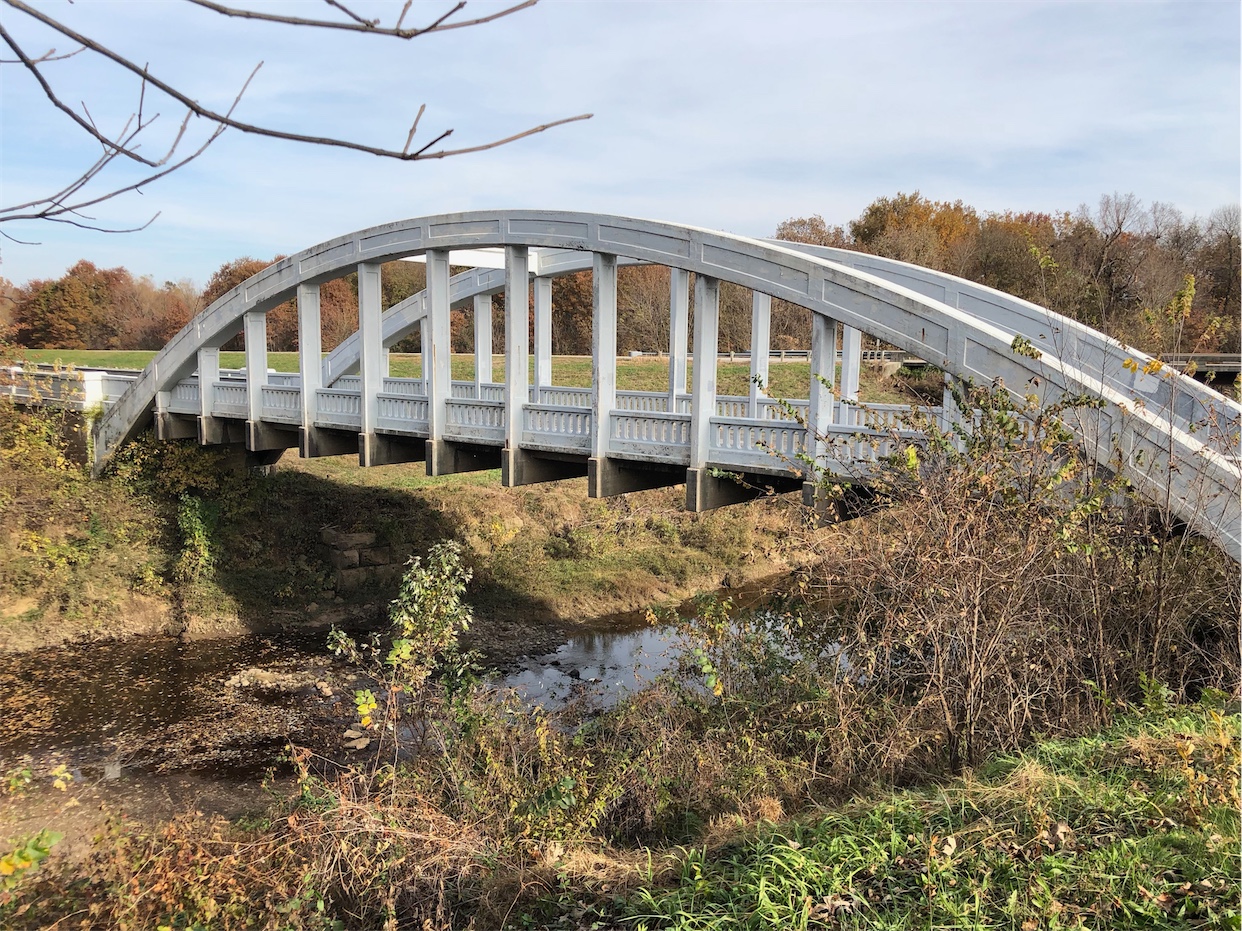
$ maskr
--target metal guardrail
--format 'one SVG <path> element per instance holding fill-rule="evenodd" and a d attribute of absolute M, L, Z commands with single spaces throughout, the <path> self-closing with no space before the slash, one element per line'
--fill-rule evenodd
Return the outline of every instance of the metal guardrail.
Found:
<path fill-rule="evenodd" d="M 1224 353 L 1168 353 L 1157 356 L 1160 361 L 1181 371 L 1185 371 L 1193 365 L 1193 371 L 1197 374 L 1210 371 L 1219 374 L 1230 374 L 1237 375 L 1242 373 L 1242 354 Z"/>

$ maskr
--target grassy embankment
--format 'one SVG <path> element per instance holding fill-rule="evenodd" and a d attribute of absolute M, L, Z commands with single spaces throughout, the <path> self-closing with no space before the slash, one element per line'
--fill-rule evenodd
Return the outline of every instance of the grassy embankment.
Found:
<path fill-rule="evenodd" d="M 1237 927 L 1239 722 L 1218 710 L 1238 695 L 1238 566 L 1204 541 L 1182 535 L 1074 457 L 1054 411 L 1034 413 L 1034 441 L 1013 427 L 1018 413 L 1004 392 L 979 391 L 968 400 L 980 413 L 965 454 L 929 429 L 927 444 L 898 454 L 880 486 L 893 505 L 859 532 L 848 526 L 798 540 L 823 560 L 803 580 L 832 603 L 819 611 L 794 598 L 758 615 L 707 602 L 681 629 L 686 642 L 677 669 L 611 708 L 540 711 L 473 679 L 456 648 L 464 575 L 446 559 L 407 575 L 390 645 L 365 662 L 375 681 L 355 694 L 359 756 L 325 769 L 313 748 L 293 750 L 298 789 L 262 819 L 235 826 L 189 815 L 151 832 L 121 825 L 102 840 L 99 859 L 41 877 L 22 863 L 3 917 L 37 928 L 69 913 L 115 927 L 311 928 L 372 927 L 614 927 L 625 919 L 652 927 L 1056 928 Z M 891 794 L 892 785 L 932 787 Z"/>
<path fill-rule="evenodd" d="M 15 930 L 57 926 L 172 927 L 234 929 L 463 928 L 721 931 L 725 929 L 849 929 L 879 931 L 932 928 L 960 931 L 1087 929 L 1231 929 L 1239 926 L 1239 717 L 1210 704 L 1142 709 L 1092 737 L 1042 742 L 1021 753 L 996 755 L 967 776 L 909 789 L 872 788 L 846 801 L 821 800 L 788 817 L 774 798 L 759 799 L 742 812 L 718 818 L 688 842 L 658 841 L 636 847 L 552 834 L 495 843 L 488 826 L 429 813 L 407 773 L 389 774 L 371 798 L 343 778 L 331 792 L 309 779 L 300 794 L 262 819 L 236 824 L 188 814 L 154 830 L 117 820 L 98 842 L 98 856 L 0 880 L 0 923 Z M 543 796 L 549 808 L 572 796 L 573 787 Z M 518 809 L 510 818 L 531 818 L 530 809 Z"/>
<path fill-rule="evenodd" d="M 660 490 L 603 501 L 588 500 L 578 480 L 505 491 L 495 471 L 429 479 L 420 463 L 361 471 L 350 456 L 305 461 L 288 454 L 274 474 L 264 480 L 243 473 L 218 450 L 201 450 L 189 442 L 160 449 L 148 442 L 136 443 L 105 482 L 92 482 L 62 455 L 53 423 L 10 417 L 4 423 L 0 508 L 4 550 L 0 578 L 0 643 L 13 648 L 80 636 L 192 628 L 225 632 L 301 621 L 312 604 L 327 621 L 342 613 L 318 543 L 322 528 L 372 532 L 402 558 L 449 536 L 463 541 L 479 582 L 475 596 L 483 615 L 503 613 L 510 618 L 573 620 L 678 599 L 704 589 L 780 571 L 799 560 L 784 538 L 790 515 L 777 501 L 696 516 L 682 513 L 679 489 Z M 22 353 L 27 359 L 72 365 L 143 366 L 153 354 L 37 350 Z M 667 359 L 620 360 L 619 384 L 633 390 L 660 390 L 667 382 Z M 806 362 L 773 365 L 773 384 L 792 393 L 809 378 Z M 589 385 L 590 360 L 557 358 L 556 380 L 569 385 Z M 722 363 L 721 391 L 747 392 L 747 365 Z M 382 583 L 370 591 L 340 594 L 348 601 L 386 602 L 396 586 Z M 420 356 L 393 358 L 394 373 L 417 376 Z M 473 378 L 473 357 L 456 356 L 454 377 Z M 866 386 L 871 396 L 896 397 L 901 392 L 870 378 Z M 272 353 L 274 368 L 295 369 L 295 354 Z M 241 354 L 225 355 L 224 365 L 240 365 Z M 497 359 L 497 377 L 503 377 L 503 359 Z"/>
<path fill-rule="evenodd" d="M 856 801 L 784 823 L 764 824 L 710 846 L 679 850 L 653 869 L 664 878 L 600 912 L 626 917 L 634 928 L 718 929 L 803 928 L 897 929 L 1236 928 L 1239 924 L 1239 720 L 1237 714 L 1191 706 L 1128 719 L 1093 737 L 1043 743 L 1023 753 L 996 756 L 971 776 L 937 786 L 893 793 L 869 793 Z"/>

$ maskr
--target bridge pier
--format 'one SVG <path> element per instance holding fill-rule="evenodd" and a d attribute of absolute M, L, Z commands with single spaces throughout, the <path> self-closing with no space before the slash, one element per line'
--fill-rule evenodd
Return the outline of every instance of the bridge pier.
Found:
<path fill-rule="evenodd" d="M 199 435 L 197 419 L 193 417 L 182 416 L 165 411 L 157 411 L 155 419 L 155 430 L 157 439 L 162 442 L 180 439 L 197 439 Z"/>
<path fill-rule="evenodd" d="M 198 441 L 200 445 L 235 445 L 244 446 L 246 439 L 245 423 L 241 421 L 211 416 L 199 416 L 198 421 Z"/>
<path fill-rule="evenodd" d="M 557 457 L 553 454 L 543 455 L 536 455 L 522 449 L 506 448 L 501 451 L 502 486 L 510 488 L 533 484 L 589 476 L 589 468 L 587 463 L 577 456 Z"/>
<path fill-rule="evenodd" d="M 375 433 L 362 433 L 357 436 L 356 448 L 358 453 L 360 466 L 367 467 L 425 461 L 427 441 L 415 438 L 402 438 Z"/>
<path fill-rule="evenodd" d="M 841 486 L 839 493 L 830 495 L 822 484 L 806 481 L 802 485 L 802 504 L 814 513 L 820 525 L 834 524 L 852 520 L 865 515 L 877 509 L 877 496 L 873 490 L 861 484 L 848 484 Z"/>
<path fill-rule="evenodd" d="M 748 473 L 726 473 L 714 476 L 709 468 L 691 468 L 686 471 L 686 510 L 697 513 L 764 497 L 770 494 L 796 490 L 803 485 L 800 479 Z"/>
<path fill-rule="evenodd" d="M 251 420 L 246 422 L 246 449 L 251 452 L 282 451 L 300 446 L 298 428 L 291 426 L 286 428 L 262 421 Z"/>
<path fill-rule="evenodd" d="M 299 453 L 302 458 L 314 458 L 344 455 L 354 455 L 359 453 L 359 435 L 350 431 L 336 431 L 311 426 L 299 429 Z"/>
<path fill-rule="evenodd" d="M 500 468 L 502 464 L 501 450 L 496 447 L 457 443 L 440 439 L 426 441 L 426 475 L 431 476 L 439 476 L 467 472 L 485 471 Z"/>
<path fill-rule="evenodd" d="M 587 462 L 588 496 L 592 498 L 610 497 L 627 493 L 682 484 L 686 479 L 684 471 L 678 466 L 666 466 L 636 462 L 622 464 L 616 460 L 592 456 Z"/>

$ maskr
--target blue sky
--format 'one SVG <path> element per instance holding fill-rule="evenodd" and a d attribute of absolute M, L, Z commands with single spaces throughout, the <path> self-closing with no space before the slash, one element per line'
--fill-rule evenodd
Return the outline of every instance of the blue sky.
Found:
<path fill-rule="evenodd" d="M 933 199 L 961 199 L 981 210 L 1072 210 L 1116 190 L 1201 215 L 1240 198 L 1240 7 L 1238 0 L 1157 2 L 763 2 L 551 0 L 491 24 L 402 41 L 237 21 L 172 0 L 28 1 L 132 58 L 210 107 L 226 109 L 255 63 L 265 62 L 235 114 L 243 120 L 400 148 L 419 104 L 427 103 L 419 139 L 453 126 L 452 145 L 470 145 L 584 111 L 596 116 L 493 151 L 438 161 L 398 163 L 227 132 L 198 161 L 147 189 L 97 208 L 99 221 L 125 226 L 162 213 L 143 233 L 111 235 L 46 224 L 2 224 L 0 230 L 38 245 L 0 241 L 0 275 L 16 282 L 57 275 L 80 258 L 165 280 L 190 277 L 201 285 L 221 263 L 245 255 L 268 259 L 374 223 L 444 211 L 515 207 L 598 211 L 682 222 L 750 235 L 771 235 L 782 219 L 816 213 L 843 224 L 878 196 L 917 189 Z M 0 198 L 5 206 L 48 194 L 89 164 L 99 148 L 47 101 L 21 65 L 0 65 Z M 55 88 L 74 105 L 84 100 L 100 126 L 118 127 L 135 107 L 138 85 L 88 53 L 44 67 Z M 0 22 L 33 53 L 73 46 L 5 7 Z M 147 109 L 161 111 L 143 151 L 161 149 L 181 119 L 175 103 L 148 98 Z M 249 1 L 247 6 L 309 16 L 333 15 L 324 3 Z M 359 0 L 352 7 L 391 22 L 402 0 Z M 481 15 L 506 5 L 472 0 L 465 15 Z M 450 4 L 415 0 L 425 20 Z M 130 179 L 123 165 L 103 180 Z M 202 133 L 192 126 L 185 147 Z"/>

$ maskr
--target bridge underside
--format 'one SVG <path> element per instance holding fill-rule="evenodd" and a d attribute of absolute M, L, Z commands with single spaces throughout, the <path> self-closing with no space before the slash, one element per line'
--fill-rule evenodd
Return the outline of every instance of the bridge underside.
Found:
<path fill-rule="evenodd" d="M 751 486 L 785 489 L 801 484 L 792 468 L 838 472 L 860 482 L 893 447 L 915 438 L 897 409 L 857 404 L 862 333 L 929 361 L 952 379 L 1005 386 L 1014 396 L 1048 403 L 1085 395 L 1098 401 L 1068 424 L 1085 450 L 1102 465 L 1124 468 L 1140 492 L 1172 503 L 1176 516 L 1242 558 L 1238 432 L 1242 407 L 1104 336 L 1025 301 L 940 273 L 859 253 L 751 239 L 695 228 L 613 216 L 544 211 L 458 213 L 408 220 L 353 233 L 280 261 L 226 294 L 187 325 L 134 381 L 110 393 L 95 432 L 97 465 L 102 468 L 119 444 L 153 422 L 161 438 L 237 444 L 268 458 L 295 447 L 305 456 L 356 453 L 364 466 L 423 460 L 430 475 L 500 467 L 506 485 L 584 476 L 591 496 L 685 482 L 688 506 L 699 511 L 752 493 L 724 472 L 745 477 Z M 669 383 L 666 392 L 629 392 L 617 390 L 617 272 L 625 264 L 656 264 L 669 268 Z M 593 273 L 592 386 L 574 389 L 552 384 L 552 278 L 587 269 Z M 811 310 L 810 368 L 805 399 L 784 405 L 765 396 L 770 308 L 774 297 Z M 751 390 L 747 396 L 720 397 L 715 386 L 721 281 L 752 290 Z M 318 286 L 356 271 L 359 296 L 359 331 L 323 357 Z M 295 376 L 268 372 L 266 312 L 293 297 L 298 302 L 300 367 Z M 427 262 L 427 290 L 390 308 L 382 307 L 381 264 L 410 256 Z M 456 383 L 450 375 L 450 310 L 456 306 L 475 314 L 475 379 Z M 422 378 L 391 377 L 387 349 L 414 331 L 422 334 Z M 504 380 L 492 378 L 491 296 L 504 295 Z M 247 365 L 238 373 L 220 371 L 219 347 L 243 332 Z M 466 252 L 477 267 L 450 278 L 450 258 Z M 944 408 L 923 412 L 944 421 Z"/>

